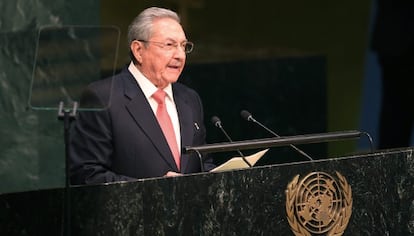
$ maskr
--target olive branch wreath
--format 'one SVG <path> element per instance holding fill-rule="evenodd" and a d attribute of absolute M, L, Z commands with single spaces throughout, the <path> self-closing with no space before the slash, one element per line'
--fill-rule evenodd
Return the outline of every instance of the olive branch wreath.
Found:
<path fill-rule="evenodd" d="M 344 177 L 338 172 L 336 172 L 337 177 L 338 175 L 340 185 L 342 189 L 344 198 L 343 202 L 344 206 L 341 210 L 339 220 L 335 226 L 325 235 L 329 236 L 341 236 L 345 230 L 349 222 L 350 217 L 352 213 L 352 202 L 353 204 L 352 195 L 352 191 L 350 186 Z M 290 183 L 289 183 L 285 192 L 286 196 L 286 209 L 288 221 L 292 231 L 297 236 L 311 236 L 311 234 L 300 224 L 295 216 L 294 211 L 294 203 L 296 195 L 298 191 L 298 187 L 299 175 L 296 175 Z"/>

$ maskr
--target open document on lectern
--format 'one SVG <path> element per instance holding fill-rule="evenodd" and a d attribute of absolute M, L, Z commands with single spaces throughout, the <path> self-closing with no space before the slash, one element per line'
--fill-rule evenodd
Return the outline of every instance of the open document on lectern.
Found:
<path fill-rule="evenodd" d="M 249 168 L 248 164 L 244 161 L 242 157 L 234 157 L 217 167 L 211 170 L 211 172 L 227 171 L 228 170 L 240 169 Z M 251 166 L 254 166 L 256 163 L 269 149 L 266 149 L 245 157 L 245 159 L 249 162 Z"/>

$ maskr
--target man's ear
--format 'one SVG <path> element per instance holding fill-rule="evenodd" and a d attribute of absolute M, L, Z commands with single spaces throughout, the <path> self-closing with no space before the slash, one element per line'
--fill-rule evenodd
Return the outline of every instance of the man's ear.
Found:
<path fill-rule="evenodd" d="M 130 48 L 131 52 L 138 63 L 141 64 L 142 62 L 142 55 L 141 57 L 142 50 L 144 46 L 143 43 L 136 40 L 135 40 L 131 42 Z"/>

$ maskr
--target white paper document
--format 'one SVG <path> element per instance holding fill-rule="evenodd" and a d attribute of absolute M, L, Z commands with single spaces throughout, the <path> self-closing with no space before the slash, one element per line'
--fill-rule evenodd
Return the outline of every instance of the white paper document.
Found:
<path fill-rule="evenodd" d="M 229 170 L 240 169 L 249 168 L 248 164 L 244 161 L 242 157 L 234 157 L 217 167 L 211 170 L 210 172 L 226 171 Z M 260 151 L 251 155 L 245 157 L 245 158 L 251 166 L 254 166 L 256 163 L 269 149 L 265 149 L 265 150 Z"/>

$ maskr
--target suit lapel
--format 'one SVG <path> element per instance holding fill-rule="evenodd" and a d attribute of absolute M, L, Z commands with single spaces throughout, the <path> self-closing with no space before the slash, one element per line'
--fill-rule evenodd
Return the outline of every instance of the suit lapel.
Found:
<path fill-rule="evenodd" d="M 168 164 L 174 171 L 178 172 L 175 162 L 167 142 L 165 138 L 153 112 L 145 96 L 142 91 L 137 84 L 135 80 L 128 70 L 124 79 L 124 92 L 125 96 L 129 98 L 130 102 L 126 104 L 126 108 L 139 126 L 151 141 L 159 152 L 161 156 Z"/>
<path fill-rule="evenodd" d="M 179 92 L 177 92 L 178 88 L 173 85 L 174 100 L 176 105 L 177 110 L 179 119 L 181 134 L 181 147 L 183 147 L 192 145 L 193 139 L 193 129 L 194 124 L 192 123 L 193 119 L 191 111 L 191 107 L 188 104 L 184 96 Z M 181 148 L 181 172 L 184 173 L 187 167 L 189 155 L 183 154 L 183 148 Z"/>

